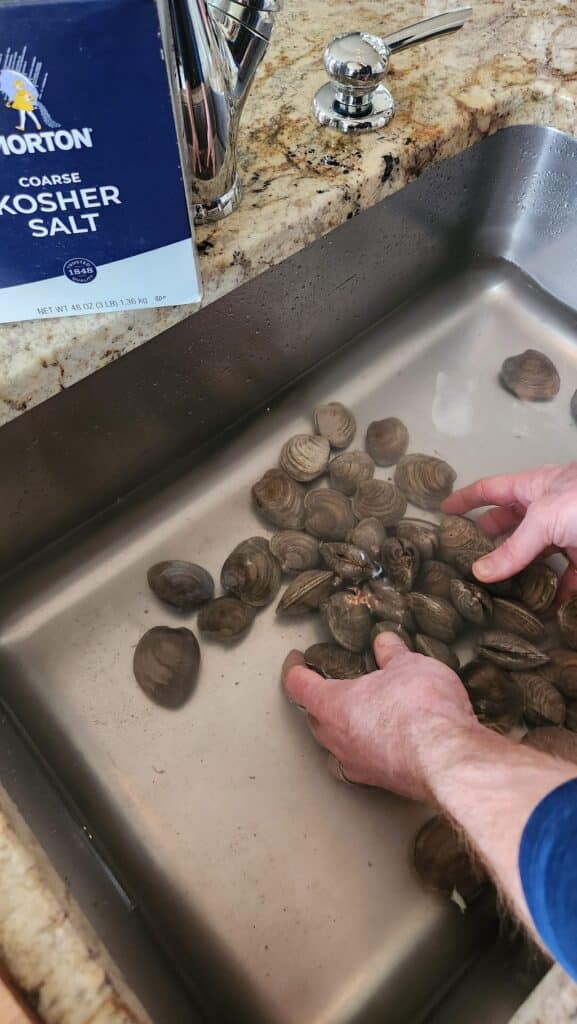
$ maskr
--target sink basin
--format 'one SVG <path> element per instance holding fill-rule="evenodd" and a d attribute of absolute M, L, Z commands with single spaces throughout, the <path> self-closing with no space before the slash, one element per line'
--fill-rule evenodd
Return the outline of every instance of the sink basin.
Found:
<path fill-rule="evenodd" d="M 279 667 L 288 648 L 306 646 L 322 635 L 314 619 L 280 622 L 265 608 L 244 641 L 228 649 L 202 640 L 202 671 L 194 698 L 177 713 L 151 706 L 132 679 L 131 662 L 135 642 L 150 625 L 182 625 L 182 619 L 157 603 L 146 586 L 146 568 L 162 558 L 183 557 L 205 564 L 217 578 L 225 556 L 244 537 L 268 532 L 250 506 L 250 484 L 276 462 L 282 442 L 293 433 L 310 429 L 312 407 L 321 400 L 340 399 L 357 415 L 359 448 L 370 419 L 399 414 L 410 428 L 412 450 L 438 453 L 452 464 L 463 482 L 480 474 L 572 459 L 576 441 L 568 403 L 577 383 L 577 325 L 574 290 L 577 256 L 577 141 L 552 130 L 520 126 L 502 132 L 430 171 L 399 193 L 246 286 L 0 431 L 4 499 L 0 555 L 6 573 L 0 596 L 0 692 L 4 706 L 97 843 L 104 860 L 151 928 L 190 992 L 190 1015 L 172 1014 L 171 1024 L 193 1019 L 200 999 L 204 1018 L 260 1024 L 410 1024 L 423 1018 L 481 950 L 487 931 L 483 922 L 421 888 L 411 869 L 412 838 L 431 811 L 383 793 L 338 785 L 324 770 L 325 757 L 279 689 Z M 497 374 L 503 358 L 529 347 L 543 349 L 556 363 L 563 383 L 556 401 L 526 406 L 498 387 Z"/>

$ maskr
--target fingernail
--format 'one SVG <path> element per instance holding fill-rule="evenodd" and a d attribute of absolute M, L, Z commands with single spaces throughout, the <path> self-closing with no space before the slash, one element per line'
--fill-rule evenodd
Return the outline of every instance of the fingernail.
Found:
<path fill-rule="evenodd" d="M 488 579 L 491 575 L 491 560 L 483 558 L 473 563 L 472 570 L 474 575 L 479 579 Z"/>

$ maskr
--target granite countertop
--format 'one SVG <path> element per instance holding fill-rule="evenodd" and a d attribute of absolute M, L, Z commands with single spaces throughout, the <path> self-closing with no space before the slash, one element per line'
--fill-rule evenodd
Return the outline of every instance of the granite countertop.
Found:
<path fill-rule="evenodd" d="M 447 0 L 304 0 L 286 0 L 273 40 L 246 106 L 239 144 L 245 195 L 240 211 L 224 222 L 198 230 L 197 239 L 207 304 L 268 268 L 417 177 L 430 163 L 452 156 L 491 132 L 518 123 L 548 124 L 577 135 L 577 14 L 572 0 L 470 0 L 474 15 L 461 33 L 396 56 L 389 81 L 399 110 L 392 124 L 378 133 L 352 139 L 320 128 L 310 115 L 311 97 L 325 78 L 321 59 L 324 46 L 337 33 L 357 28 L 381 34 L 457 5 Z M 106 953 L 60 887 L 43 855 L 0 790 L 0 955 L 22 990 L 35 993 L 40 1016 L 51 1024 L 132 1024 L 148 1020 L 106 960 Z M 10 420 L 189 316 L 189 307 L 0 325 L 0 423 Z M 514 1024 L 559 1024 L 577 1019 L 577 988 L 555 967 L 514 1017 Z"/>

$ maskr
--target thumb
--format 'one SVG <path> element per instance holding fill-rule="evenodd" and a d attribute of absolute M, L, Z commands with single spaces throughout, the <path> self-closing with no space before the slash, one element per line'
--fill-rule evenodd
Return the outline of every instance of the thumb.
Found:
<path fill-rule="evenodd" d="M 482 582 L 495 582 L 510 578 L 525 568 L 536 558 L 541 554 L 548 544 L 546 532 L 542 524 L 541 516 L 530 508 L 525 517 L 514 533 L 492 552 L 475 562 L 472 567 L 475 577 Z"/>
<path fill-rule="evenodd" d="M 408 648 L 401 638 L 394 633 L 384 632 L 376 636 L 374 642 L 374 653 L 378 668 L 385 668 L 394 657 L 407 652 Z"/>

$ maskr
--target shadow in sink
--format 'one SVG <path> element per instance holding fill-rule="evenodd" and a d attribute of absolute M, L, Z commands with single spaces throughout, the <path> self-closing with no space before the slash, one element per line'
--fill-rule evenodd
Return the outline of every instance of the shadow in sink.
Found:
<path fill-rule="evenodd" d="M 8 462 L 6 529 L 1 551 L 7 565 L 101 510 L 115 495 L 142 484 L 139 493 L 11 573 L 0 596 L 0 651 L 3 698 L 59 777 L 184 974 L 199 982 L 219 1019 L 276 1024 L 414 1022 L 472 959 L 482 939 L 482 924 L 421 889 L 410 867 L 414 832 L 430 812 L 386 794 L 340 786 L 325 773 L 324 757 L 279 689 L 279 666 L 288 647 L 307 645 L 320 635 L 315 621 L 281 622 L 266 608 L 243 643 L 227 650 L 204 642 L 201 676 L 192 700 L 177 714 L 150 705 L 131 677 L 133 646 L 147 627 L 184 621 L 156 602 L 146 585 L 146 569 L 156 560 L 181 556 L 204 564 L 215 574 L 236 542 L 265 530 L 249 504 L 250 484 L 277 461 L 282 442 L 292 433 L 309 429 L 315 403 L 339 398 L 355 411 L 359 446 L 370 419 L 399 414 L 411 430 L 411 450 L 438 453 L 456 468 L 460 482 L 482 473 L 572 459 L 575 437 L 568 404 L 577 379 L 577 325 L 569 288 L 575 274 L 576 142 L 552 130 L 510 129 L 431 171 L 402 192 L 149 345 L 1 431 L 0 448 L 51 421 L 52 432 L 40 446 L 25 445 L 25 476 L 42 462 L 45 501 L 35 508 L 17 480 L 14 449 Z M 524 406 L 499 388 L 496 375 L 504 358 L 529 346 L 550 354 L 562 375 L 561 393 L 547 406 Z M 150 478 L 258 407 L 262 410 L 160 482 Z M 72 462 L 55 464 L 56 434 Z M 99 430 L 90 432 L 90 413 L 99 408 Z M 19 494 L 21 517 L 9 516 Z M 39 507 L 47 511 L 40 529 L 36 520 Z M 263 405 L 284 388 L 269 410 Z"/>

